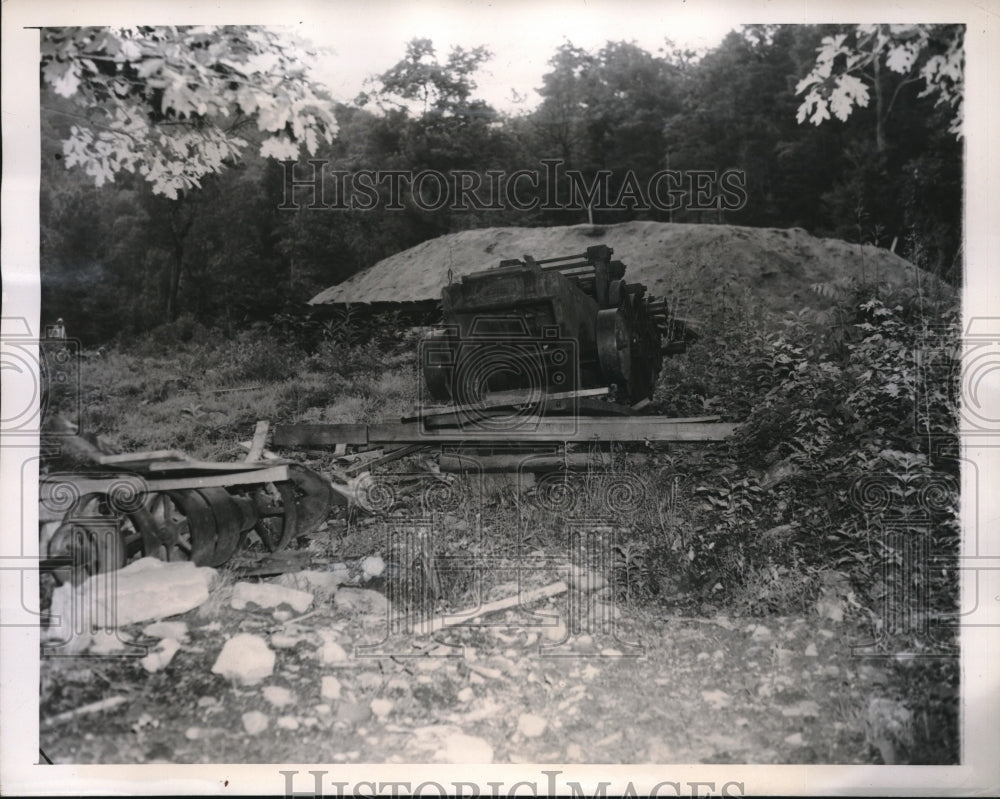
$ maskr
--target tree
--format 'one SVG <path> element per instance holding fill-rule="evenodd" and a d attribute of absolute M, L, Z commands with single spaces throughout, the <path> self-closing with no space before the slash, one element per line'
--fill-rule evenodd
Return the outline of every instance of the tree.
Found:
<path fill-rule="evenodd" d="M 307 77 L 304 61 L 311 55 L 302 44 L 281 33 L 255 26 L 184 27 L 145 26 L 132 28 L 46 28 L 41 34 L 41 76 L 58 95 L 72 99 L 79 110 L 72 113 L 76 121 L 63 143 L 66 167 L 81 166 L 99 187 L 122 172 L 139 173 L 152 187 L 153 192 L 175 200 L 181 192 L 199 187 L 204 175 L 219 172 L 249 145 L 236 134 L 251 122 L 266 135 L 260 145 L 260 155 L 295 159 L 302 144 L 313 155 L 321 138 L 329 142 L 337 128 L 330 100 Z"/>
<path fill-rule="evenodd" d="M 493 55 L 485 46 L 478 46 L 470 50 L 457 46 L 452 48 L 443 65 L 437 58 L 435 47 L 430 39 L 416 38 L 407 43 L 405 57 L 376 78 L 378 85 L 373 96 L 380 105 L 387 104 L 409 111 L 411 102 L 419 104 L 419 113 L 425 117 L 432 116 L 493 118 L 496 112 L 482 100 L 473 100 L 472 95 L 477 87 L 472 75 Z M 362 107 L 372 98 L 364 92 L 356 101 Z"/>
<path fill-rule="evenodd" d="M 964 25 L 857 25 L 850 31 L 825 37 L 821 42 L 813 69 L 796 85 L 796 95 L 808 91 L 798 109 L 797 119 L 800 124 L 807 119 L 817 126 L 832 115 L 845 122 L 856 106 L 867 107 L 870 99 L 869 86 L 875 97 L 876 147 L 880 153 L 886 149 L 885 122 L 903 86 L 923 80 L 925 87 L 920 96 L 936 96 L 936 104 L 945 104 L 951 111 L 950 134 L 962 137 L 964 80 Z M 883 67 L 902 77 L 891 84 L 883 78 Z"/>

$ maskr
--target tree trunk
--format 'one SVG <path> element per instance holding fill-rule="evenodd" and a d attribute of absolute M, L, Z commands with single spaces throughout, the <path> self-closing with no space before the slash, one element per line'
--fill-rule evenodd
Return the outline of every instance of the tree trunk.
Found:
<path fill-rule="evenodd" d="M 194 212 L 189 207 L 187 218 L 182 218 L 185 200 L 182 196 L 172 203 L 170 210 L 170 226 L 172 238 L 172 261 L 170 267 L 170 272 L 166 305 L 166 315 L 168 323 L 175 321 L 179 315 L 179 291 L 181 283 L 186 237 L 194 221 Z"/>
<path fill-rule="evenodd" d="M 876 146 L 878 154 L 885 153 L 886 145 L 884 127 L 884 112 L 883 108 L 884 104 L 880 72 L 880 64 L 877 52 L 873 63 L 874 69 L 874 88 L 876 108 Z"/>

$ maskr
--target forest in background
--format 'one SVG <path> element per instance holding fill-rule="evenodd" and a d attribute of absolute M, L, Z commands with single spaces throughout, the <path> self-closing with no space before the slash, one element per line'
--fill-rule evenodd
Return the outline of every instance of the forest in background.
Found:
<path fill-rule="evenodd" d="M 746 26 L 704 54 L 667 47 L 654 54 L 628 42 L 611 42 L 594 52 L 565 43 L 553 54 L 539 88 L 541 103 L 528 113 L 501 114 L 476 96 L 476 73 L 491 57 L 485 46 L 440 53 L 429 40 L 412 40 L 394 67 L 373 79 L 370 91 L 346 103 L 329 100 L 337 132 L 298 160 L 301 171 L 309 158 L 325 160 L 329 170 L 490 171 L 542 170 L 542 160 L 556 158 L 589 179 L 607 169 L 613 193 L 631 172 L 643 183 L 658 170 L 742 170 L 748 201 L 739 210 L 593 210 L 595 225 L 638 219 L 802 228 L 814 234 L 887 247 L 956 286 L 962 282 L 963 141 L 955 134 L 953 108 L 928 92 L 913 63 L 880 64 L 879 57 L 864 63 L 867 106 L 852 97 L 848 115 L 831 103 L 835 118 L 815 125 L 796 117 L 803 100 L 800 82 L 817 68 L 817 51 L 824 41 L 840 42 L 848 26 Z M 220 155 L 226 167 L 169 196 L 151 191 L 144 176 L 121 171 L 99 186 L 83 168 L 66 168 L 65 142 L 80 119 L 80 106 L 42 72 L 41 261 L 43 324 L 64 317 L 70 335 L 90 346 L 129 339 L 166 323 L 199 323 L 227 336 L 281 313 L 300 313 L 309 297 L 394 253 L 445 233 L 477 227 L 566 225 L 588 222 L 588 210 L 427 210 L 407 201 L 403 210 L 324 210 L 280 210 L 285 180 L 283 164 L 248 147 L 238 155 Z M 961 44 L 962 26 L 924 26 L 923 60 Z M 252 145 L 264 142 L 267 134 L 246 125 L 238 133 Z M 844 68 L 845 55 L 834 53 L 833 70 Z"/>

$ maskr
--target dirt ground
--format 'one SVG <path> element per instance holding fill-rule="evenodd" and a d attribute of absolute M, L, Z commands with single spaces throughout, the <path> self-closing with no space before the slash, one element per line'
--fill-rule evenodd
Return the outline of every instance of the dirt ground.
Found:
<path fill-rule="evenodd" d="M 553 596 L 480 617 L 433 633 L 406 632 L 386 595 L 392 587 L 378 578 L 329 593 L 318 591 L 307 614 L 252 605 L 236 611 L 230 602 L 240 566 L 253 560 L 250 554 L 224 569 L 203 606 L 172 619 L 188 624 L 180 649 L 166 668 L 151 674 L 139 659 L 157 640 L 141 633 L 147 622 L 122 628 L 119 637 L 140 644 L 130 656 L 44 657 L 42 671 L 40 749 L 52 763 L 295 763 L 306 750 L 319 762 L 670 763 L 879 763 L 896 758 L 891 701 L 885 718 L 873 717 L 873 698 L 885 694 L 889 681 L 887 662 L 852 656 L 852 648 L 871 639 L 852 611 L 849 597 L 830 594 L 806 616 L 739 618 L 701 612 L 682 602 L 640 607 L 615 602 L 599 581 Z M 277 657 L 272 674 L 251 686 L 211 671 L 224 643 L 239 632 L 260 635 Z M 482 593 L 485 602 L 565 579 L 567 570 L 548 560 Z M 330 570 L 328 551 L 318 538 L 297 552 L 296 569 Z M 101 700 L 118 703 L 103 712 L 72 713 Z M 338 536 L 335 523 L 325 535 Z"/>

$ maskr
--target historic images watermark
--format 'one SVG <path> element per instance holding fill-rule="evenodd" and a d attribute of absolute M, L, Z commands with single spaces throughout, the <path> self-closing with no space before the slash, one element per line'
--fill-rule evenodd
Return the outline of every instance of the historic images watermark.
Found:
<path fill-rule="evenodd" d="M 328 160 L 312 159 L 307 166 L 291 161 L 283 161 L 283 195 L 279 210 L 367 211 L 372 210 L 401 211 L 411 206 L 426 212 L 449 211 L 559 211 L 564 210 L 621 211 L 735 211 L 743 208 L 748 200 L 746 176 L 742 170 L 660 170 L 644 178 L 630 169 L 618 175 L 604 168 L 588 176 L 579 170 L 566 168 L 563 159 L 541 159 L 539 169 L 473 171 L 469 170 L 364 170 L 348 171 L 331 168 Z"/>
<path fill-rule="evenodd" d="M 284 796 L 289 797 L 315 797 L 332 796 L 341 797 L 414 796 L 497 797 L 569 795 L 575 797 L 605 797 L 612 782 L 600 781 L 595 784 L 584 784 L 577 780 L 560 779 L 561 770 L 540 770 L 538 779 L 523 779 L 515 782 L 487 781 L 480 783 L 468 781 L 405 781 L 365 780 L 351 781 L 327 779 L 328 770 L 309 770 L 299 778 L 299 771 L 290 769 L 277 772 L 284 778 Z M 724 781 L 708 780 L 662 780 L 658 782 L 629 781 L 619 796 L 671 797 L 676 796 L 745 796 L 746 791 L 744 782 L 735 780 Z"/>

